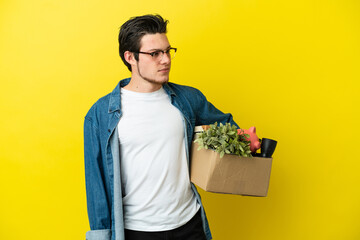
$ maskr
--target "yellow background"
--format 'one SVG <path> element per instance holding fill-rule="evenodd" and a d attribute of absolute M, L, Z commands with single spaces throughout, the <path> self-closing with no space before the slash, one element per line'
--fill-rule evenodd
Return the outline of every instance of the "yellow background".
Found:
<path fill-rule="evenodd" d="M 0 0 L 0 134 L 0 240 L 32 239 L 37 240 L 85 239 L 84 234 L 89 229 L 86 210 L 82 136 L 83 118 L 90 106 L 100 97 L 111 91 L 120 79 L 131 76 L 117 54 L 117 36 L 120 25 L 132 16 L 158 12 L 170 20 L 168 37 L 172 45 L 179 49 L 172 66 L 171 81 L 199 88 L 213 104 L 225 112 L 231 112 L 241 127 L 257 126 L 258 136 L 279 140 L 275 154 L 268 197 L 260 198 L 207 193 L 200 191 L 207 211 L 213 235 L 215 240 L 260 239 L 276 240 L 303 239 L 355 240 L 360 238 L 359 90 L 360 68 L 360 4 L 358 0 L 222 0 L 141 1 L 49 0 Z"/>

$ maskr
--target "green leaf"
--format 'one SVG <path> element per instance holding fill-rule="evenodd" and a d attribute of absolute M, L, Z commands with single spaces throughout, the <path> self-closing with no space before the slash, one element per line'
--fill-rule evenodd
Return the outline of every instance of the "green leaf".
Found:
<path fill-rule="evenodd" d="M 230 145 L 230 152 L 232 152 L 233 154 L 234 150 L 234 146 L 232 145 Z"/>
<path fill-rule="evenodd" d="M 240 151 L 243 152 L 244 152 L 244 150 L 242 146 L 240 145 L 238 146 Z"/>
<path fill-rule="evenodd" d="M 218 126 L 217 122 L 209 125 L 210 128 L 197 136 L 199 137 L 195 140 L 199 145 L 199 149 L 203 148 L 207 149 L 209 148 L 213 149 L 217 152 L 222 156 L 225 154 L 235 154 L 241 156 L 252 155 L 249 153 L 250 147 L 250 141 L 248 141 L 244 135 L 237 135 L 237 127 L 228 123 L 222 124 L 221 122 Z"/>

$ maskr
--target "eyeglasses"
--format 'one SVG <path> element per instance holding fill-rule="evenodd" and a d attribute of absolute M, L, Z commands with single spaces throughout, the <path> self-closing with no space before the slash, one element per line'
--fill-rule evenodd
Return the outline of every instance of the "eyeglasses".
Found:
<path fill-rule="evenodd" d="M 146 54 L 151 56 L 152 58 L 153 59 L 157 61 L 161 61 L 165 53 L 171 59 L 173 59 L 175 56 L 177 49 L 178 48 L 170 48 L 164 51 L 162 50 L 157 50 L 153 52 L 144 52 L 138 51 L 140 52 L 134 52 L 137 53 Z"/>

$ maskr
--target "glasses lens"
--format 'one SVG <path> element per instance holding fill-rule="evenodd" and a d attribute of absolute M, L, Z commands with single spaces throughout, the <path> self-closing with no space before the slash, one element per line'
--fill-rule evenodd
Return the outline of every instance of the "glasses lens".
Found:
<path fill-rule="evenodd" d="M 176 49 L 169 49 L 165 51 L 157 51 L 152 53 L 151 55 L 155 61 L 156 60 L 159 61 L 163 59 L 164 55 L 165 54 L 166 54 L 168 58 L 173 59 L 175 57 Z"/>
<path fill-rule="evenodd" d="M 174 49 L 170 49 L 169 51 L 169 55 L 170 59 L 173 59 L 174 58 L 176 54 L 176 50 Z"/>

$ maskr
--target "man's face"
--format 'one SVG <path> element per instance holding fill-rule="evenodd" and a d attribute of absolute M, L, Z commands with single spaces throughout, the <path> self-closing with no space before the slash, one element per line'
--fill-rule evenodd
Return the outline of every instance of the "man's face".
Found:
<path fill-rule="evenodd" d="M 167 54 L 163 54 L 162 58 L 157 60 L 150 55 L 146 54 L 139 53 L 139 60 L 137 61 L 136 68 L 138 69 L 133 69 L 139 77 L 148 82 L 158 84 L 162 84 L 168 82 L 169 78 L 169 74 L 171 65 L 171 60 Z M 159 50 L 165 51 L 171 47 L 168 40 L 166 34 L 155 33 L 157 34 L 147 34 L 142 37 L 141 42 L 140 52 L 144 52 L 149 53 Z"/>

